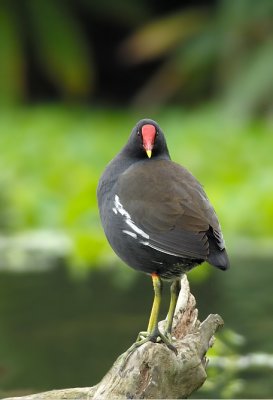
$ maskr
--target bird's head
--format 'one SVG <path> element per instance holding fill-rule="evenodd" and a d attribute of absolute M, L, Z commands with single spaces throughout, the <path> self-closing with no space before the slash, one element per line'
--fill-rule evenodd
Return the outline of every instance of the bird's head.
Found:
<path fill-rule="evenodd" d="M 136 125 L 133 129 L 128 141 L 125 147 L 127 151 L 132 156 L 139 158 L 148 158 L 161 156 L 169 158 L 169 154 L 165 138 L 163 133 L 161 129 L 158 124 L 154 121 L 150 119 L 141 119 Z"/>

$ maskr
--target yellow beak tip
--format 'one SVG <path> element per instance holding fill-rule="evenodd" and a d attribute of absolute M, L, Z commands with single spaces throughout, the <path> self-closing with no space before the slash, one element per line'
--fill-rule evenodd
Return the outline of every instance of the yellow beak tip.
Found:
<path fill-rule="evenodd" d="M 152 151 L 150 150 L 146 150 L 146 155 L 147 153 L 148 158 L 151 158 L 152 154 Z"/>

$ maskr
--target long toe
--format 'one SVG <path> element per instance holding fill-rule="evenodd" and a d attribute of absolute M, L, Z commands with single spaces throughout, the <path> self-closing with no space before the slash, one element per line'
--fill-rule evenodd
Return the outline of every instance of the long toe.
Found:
<path fill-rule="evenodd" d="M 173 344 L 173 340 L 170 334 L 164 335 L 166 334 L 159 333 L 160 340 L 171 350 L 177 355 L 178 353 L 177 349 Z"/>

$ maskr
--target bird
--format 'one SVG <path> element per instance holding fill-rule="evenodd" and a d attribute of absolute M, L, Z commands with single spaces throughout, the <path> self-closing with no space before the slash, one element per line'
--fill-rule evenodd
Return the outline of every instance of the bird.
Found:
<path fill-rule="evenodd" d="M 151 276 L 154 290 L 154 298 L 147 330 L 139 332 L 136 342 L 129 348 L 130 352 L 149 341 L 166 343 L 167 347 L 176 352 L 172 336 L 172 326 L 176 305 L 181 287 L 181 279 L 184 274 L 206 261 L 213 266 L 221 270 L 228 270 L 229 261 L 221 228 L 216 213 L 200 183 L 187 169 L 171 160 L 164 134 L 158 123 L 151 119 L 146 118 L 141 120 L 134 126 L 126 144 L 106 167 L 99 181 L 97 189 L 97 197 L 101 222 L 107 239 L 114 251 L 123 262 L 134 269 L 145 273 Z M 163 333 L 158 326 L 163 282 L 170 281 L 170 303 Z"/>

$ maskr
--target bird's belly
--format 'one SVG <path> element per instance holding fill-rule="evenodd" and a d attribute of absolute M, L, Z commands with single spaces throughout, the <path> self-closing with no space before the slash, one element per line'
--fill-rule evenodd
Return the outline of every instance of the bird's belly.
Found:
<path fill-rule="evenodd" d="M 181 276 L 196 266 L 202 263 L 204 260 L 199 259 L 185 258 L 174 256 L 158 251 L 150 247 L 144 245 L 138 242 L 132 237 L 125 235 L 124 236 L 121 241 L 118 236 L 108 237 L 109 242 L 116 253 L 127 265 L 137 270 L 150 274 L 155 273 L 165 279 L 174 279 Z"/>

